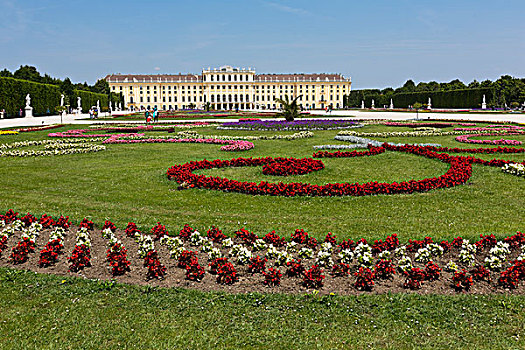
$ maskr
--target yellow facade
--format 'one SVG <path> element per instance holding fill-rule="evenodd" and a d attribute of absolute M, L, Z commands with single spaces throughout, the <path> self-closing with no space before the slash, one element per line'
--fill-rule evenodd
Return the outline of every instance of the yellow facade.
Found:
<path fill-rule="evenodd" d="M 160 110 L 176 110 L 192 108 L 203 109 L 208 102 L 211 108 L 217 110 L 230 110 L 277 109 L 280 105 L 274 100 L 278 98 L 285 99 L 286 95 L 290 100 L 298 97 L 298 103 L 302 109 L 323 109 L 329 106 L 333 108 L 343 108 L 343 96 L 349 94 L 351 89 L 351 80 L 345 78 L 340 74 L 256 74 L 255 70 L 234 68 L 230 66 L 224 66 L 216 69 L 204 69 L 200 75 L 187 74 L 169 75 L 108 75 L 106 79 L 112 92 L 123 94 L 126 107 L 133 110 L 142 110 L 156 107 Z"/>

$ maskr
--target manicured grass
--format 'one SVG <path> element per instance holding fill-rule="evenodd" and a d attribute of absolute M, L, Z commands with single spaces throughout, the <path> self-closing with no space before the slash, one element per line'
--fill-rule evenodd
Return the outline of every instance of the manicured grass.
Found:
<path fill-rule="evenodd" d="M 517 349 L 525 347 L 524 334 L 525 321 L 523 312 L 525 297 L 500 295 L 484 296 L 458 295 L 454 296 L 401 294 L 365 295 L 352 297 L 303 295 L 257 294 L 252 293 L 238 295 L 177 289 L 157 289 L 54 276 L 0 269 L 0 344 L 2 348 L 33 349 L 70 348 L 79 349 L 144 349 L 148 348 L 221 349 L 251 348 L 256 349 L 313 349 L 381 348 L 398 349 Z"/>
<path fill-rule="evenodd" d="M 523 230 L 523 218 L 525 214 L 525 187 L 521 178 L 505 174 L 500 169 L 474 165 L 472 179 L 464 186 L 409 195 L 325 198 L 253 196 L 196 189 L 177 191 L 178 184 L 167 180 L 164 172 L 171 166 L 192 160 L 243 157 L 283 156 L 310 157 L 314 151 L 312 146 L 322 144 L 345 144 L 332 139 L 338 131 L 327 131 L 315 131 L 314 138 L 291 141 L 255 141 L 256 148 L 247 152 L 228 153 L 220 151 L 218 145 L 167 144 L 108 145 L 106 151 L 94 154 L 54 157 L 50 158 L 0 159 L 0 184 L 2 191 L 0 206 L 5 209 L 13 207 L 21 212 L 31 211 L 37 214 L 68 215 L 79 221 L 86 215 L 98 224 L 109 218 L 122 228 L 131 220 L 146 230 L 159 220 L 175 233 L 186 223 L 203 231 L 213 225 L 220 227 L 229 235 L 242 226 L 262 235 L 273 230 L 286 237 L 297 228 L 303 228 L 319 239 L 330 231 L 342 238 L 358 238 L 377 239 L 396 232 L 402 241 L 427 235 L 447 239 L 460 235 L 473 239 L 481 233 L 494 233 L 501 237 Z M 437 161 L 406 154 L 388 152 L 381 155 L 356 159 L 323 159 L 326 165 L 324 170 L 307 175 L 285 178 L 264 176 L 259 168 L 226 169 L 210 170 L 205 173 L 245 180 L 308 181 L 315 183 L 337 182 L 398 181 L 438 176 L 445 172 L 449 165 Z M 396 142 L 434 142 L 453 147 L 474 148 L 481 146 L 457 143 L 452 136 L 422 138 L 398 138 L 384 139 Z M 276 131 L 225 131 L 212 128 L 198 128 L 200 134 L 249 135 L 274 135 Z M 3 142 L 27 139 L 41 139 L 49 132 L 39 132 L 2 137 Z M 512 155 L 477 155 L 483 159 L 502 158 L 523 161 L 525 154 Z M 405 129 L 372 125 L 359 130 L 368 131 Z"/>

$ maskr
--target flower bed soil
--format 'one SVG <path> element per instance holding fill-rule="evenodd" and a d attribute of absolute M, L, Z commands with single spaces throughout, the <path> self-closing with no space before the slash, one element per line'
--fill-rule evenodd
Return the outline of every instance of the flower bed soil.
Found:
<path fill-rule="evenodd" d="M 8 239 L 6 248 L 0 256 L 0 266 L 66 276 L 75 276 L 91 279 L 108 280 L 112 279 L 122 283 L 168 287 L 181 287 L 209 291 L 214 290 L 238 293 L 252 292 L 300 294 L 310 290 L 303 285 L 302 278 L 286 276 L 286 267 L 273 265 L 274 259 L 269 259 L 266 265 L 267 269 L 273 266 L 282 272 L 281 285 L 272 287 L 263 284 L 264 277 L 261 273 L 248 273 L 248 265 L 239 265 L 234 257 L 230 259 L 238 273 L 238 281 L 229 286 L 216 283 L 216 276 L 210 273 L 207 254 L 201 252 L 197 253 L 198 261 L 205 269 L 204 278 L 199 282 L 186 279 L 185 270 L 177 267 L 177 259 L 170 258 L 168 249 L 157 241 L 155 244 L 161 263 L 166 266 L 167 272 L 164 279 L 146 279 L 147 270 L 143 265 L 143 259 L 138 256 L 137 250 L 138 246 L 132 238 L 127 237 L 123 230 L 117 230 L 115 234 L 127 249 L 131 270 L 120 276 L 112 276 L 110 268 L 106 260 L 106 252 L 108 248 L 108 240 L 103 238 L 101 229 L 91 230 L 91 265 L 76 273 L 70 271 L 66 257 L 70 256 L 75 244 L 76 227 L 71 227 L 65 236 L 63 253 L 59 256 L 57 264 L 47 267 L 38 267 L 40 252 L 47 243 L 51 229 L 44 229 L 37 240 L 35 252 L 30 254 L 29 259 L 24 263 L 16 265 L 9 261 L 10 252 L 20 239 L 21 233 L 17 232 Z M 404 287 L 406 277 L 397 271 L 390 280 L 374 279 L 373 293 L 406 292 L 424 294 L 444 294 L 451 295 L 467 291 L 456 291 L 452 283 L 453 273 L 443 270 L 438 280 L 423 282 L 421 289 L 411 290 Z M 323 294 L 334 293 L 344 295 L 352 295 L 366 293 L 355 288 L 354 284 L 356 280 L 354 273 L 358 268 L 353 262 L 350 266 L 350 273 L 342 277 L 334 277 L 329 273 L 330 269 L 322 267 L 325 276 L 324 285 L 318 291 Z M 476 281 L 467 293 L 476 294 L 498 294 L 502 293 L 525 294 L 525 286 L 522 282 L 516 289 L 510 290 L 495 286 L 499 273 L 493 273 L 492 282 Z M 433 259 L 434 263 L 443 268 L 447 262 L 457 256 L 460 248 L 454 246 L 449 252 L 438 258 Z M 482 264 L 488 249 L 484 249 L 482 253 L 476 255 L 476 262 Z M 514 248 L 508 257 L 508 261 L 515 259 L 521 250 Z M 315 263 L 315 259 L 304 259 L 303 264 L 308 269 Z M 198 247 L 191 247 L 187 240 L 183 245 L 190 250 L 199 251 Z M 244 244 L 240 238 L 234 238 L 234 244 Z M 221 248 L 223 255 L 227 256 L 229 249 Z M 341 248 L 335 248 L 333 255 L 334 257 Z M 414 260 L 414 252 L 406 254 Z M 297 251 L 306 245 L 297 244 Z M 424 267 L 424 264 L 415 264 L 414 266 Z M 468 271 L 470 267 L 459 265 Z M 258 253 L 263 256 L 265 250 Z"/>

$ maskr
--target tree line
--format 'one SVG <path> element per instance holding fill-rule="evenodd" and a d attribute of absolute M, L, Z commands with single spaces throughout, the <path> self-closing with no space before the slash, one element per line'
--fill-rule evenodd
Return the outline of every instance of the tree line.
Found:
<path fill-rule="evenodd" d="M 525 78 L 516 78 L 509 75 L 504 75 L 495 81 L 487 80 L 480 82 L 475 80 L 467 85 L 458 79 L 441 83 L 434 81 L 416 83 L 412 80 L 408 80 L 403 86 L 395 89 L 391 87 L 383 89 L 371 89 L 353 90 L 345 99 L 345 107 L 360 107 L 362 102 L 365 101 L 365 106 L 370 108 L 372 98 L 376 107 L 389 106 L 392 98 L 395 107 L 405 108 L 416 102 L 426 103 L 429 97 L 432 98 L 432 106 L 439 108 L 480 108 L 482 103 L 482 96 L 486 95 L 486 100 L 488 108 L 519 108 L 525 101 Z M 433 104 L 435 99 L 438 104 Z"/>

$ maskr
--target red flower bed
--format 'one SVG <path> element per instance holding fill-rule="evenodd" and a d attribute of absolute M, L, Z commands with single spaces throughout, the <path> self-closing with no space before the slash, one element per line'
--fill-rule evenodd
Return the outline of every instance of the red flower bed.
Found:
<path fill-rule="evenodd" d="M 219 273 L 218 272 L 218 270 L 223 264 L 228 263 L 228 259 L 226 258 L 216 258 L 209 264 L 210 268 L 210 273 L 215 274 Z"/>
<path fill-rule="evenodd" d="M 467 275 L 467 273 L 465 270 L 461 270 L 454 273 L 453 280 L 454 288 L 458 291 L 466 290 L 468 291 L 472 285 L 473 284 L 473 280 L 472 276 Z"/>
<path fill-rule="evenodd" d="M 151 230 L 151 234 L 155 236 L 155 240 L 158 240 L 164 236 L 166 236 L 168 233 L 165 226 L 158 222 Z"/>
<path fill-rule="evenodd" d="M 425 272 L 419 268 L 413 268 L 405 272 L 407 278 L 406 279 L 404 285 L 405 288 L 409 288 L 413 290 L 418 289 L 420 289 L 422 283 L 426 278 Z"/>
<path fill-rule="evenodd" d="M 276 286 L 280 285 L 282 274 L 278 269 L 273 268 L 269 268 L 267 272 L 263 272 L 263 274 L 265 278 L 263 282 L 263 284 L 267 285 L 268 286 Z"/>
<path fill-rule="evenodd" d="M 231 160 L 195 161 L 171 167 L 167 172 L 167 177 L 180 183 L 186 183 L 191 187 L 242 193 L 254 195 L 299 196 L 363 196 L 368 195 L 425 192 L 434 189 L 452 187 L 465 183 L 471 176 L 472 168 L 470 160 L 465 157 L 456 157 L 431 151 L 429 147 L 407 146 L 394 146 L 384 145 L 384 147 L 392 151 L 411 153 L 433 159 L 437 159 L 450 164 L 450 168 L 445 174 L 438 177 L 424 179 L 390 183 L 369 182 L 364 184 L 354 183 L 332 183 L 320 186 L 307 183 L 293 183 L 243 182 L 224 178 L 193 174 L 194 170 L 217 168 L 253 166 L 260 166 L 276 162 L 273 158 L 236 158 Z M 354 152 L 336 152 L 342 156 L 356 156 Z M 325 152 L 318 152 L 315 156 L 330 156 Z M 370 151 L 375 148 L 371 146 Z M 345 153 L 352 155 L 342 155 Z"/>
<path fill-rule="evenodd" d="M 267 259 L 265 258 L 260 258 L 260 256 L 255 256 L 257 257 L 251 257 L 249 260 L 249 264 L 248 271 L 253 274 L 256 273 L 261 273 L 265 272 Z"/>
<path fill-rule="evenodd" d="M 267 244 L 271 244 L 276 247 L 281 247 L 285 245 L 286 243 L 286 239 L 283 237 L 278 236 L 275 231 L 272 231 L 265 235 L 263 239 Z"/>
<path fill-rule="evenodd" d="M 155 279 L 164 278 L 167 268 L 159 261 L 158 253 L 154 250 L 151 251 L 149 251 L 144 259 L 144 266 L 148 268 L 147 279 L 157 278 Z"/>
<path fill-rule="evenodd" d="M 140 235 L 140 231 L 135 223 L 131 222 L 129 222 L 125 230 L 125 233 L 127 237 L 134 237 L 136 233 L 139 233 Z"/>
<path fill-rule="evenodd" d="M 264 175 L 282 176 L 297 175 L 301 175 L 324 169 L 324 165 L 321 161 L 308 158 L 297 159 L 295 158 L 275 158 L 273 162 L 263 165 L 262 171 Z"/>
<path fill-rule="evenodd" d="M 230 262 L 226 262 L 219 267 L 217 271 L 217 283 L 222 284 L 232 284 L 238 280 L 237 272 L 234 266 Z"/>
<path fill-rule="evenodd" d="M 355 288 L 362 291 L 369 291 L 373 289 L 374 283 L 373 279 L 375 278 L 374 272 L 371 269 L 363 267 L 360 267 L 358 271 L 355 274 L 356 278 L 356 282 L 354 284 Z"/>
<path fill-rule="evenodd" d="M 300 259 L 298 260 L 293 260 L 287 263 L 288 268 L 286 272 L 286 274 L 290 277 L 297 277 L 302 276 L 305 270 L 305 267 L 301 264 L 301 260 Z"/>
<path fill-rule="evenodd" d="M 113 276 L 123 275 L 125 272 L 130 271 L 130 262 L 127 258 L 127 250 L 121 244 L 117 243 L 107 250 L 107 256 L 106 258 L 109 264 L 112 269 L 111 271 Z"/>
<path fill-rule="evenodd" d="M 376 263 L 375 268 L 375 276 L 380 279 L 390 279 L 395 273 L 395 267 L 391 260 L 385 260 L 381 259 Z"/>
<path fill-rule="evenodd" d="M 214 243 L 219 243 L 223 241 L 226 237 L 221 230 L 214 226 L 213 225 L 211 229 L 207 231 L 207 237 L 211 239 Z"/>
<path fill-rule="evenodd" d="M 303 285 L 307 288 L 313 288 L 318 289 L 322 287 L 324 283 L 323 282 L 325 275 L 323 275 L 323 272 L 318 265 L 313 265 L 310 269 L 305 271 L 303 274 Z"/>
<path fill-rule="evenodd" d="M 199 264 L 197 259 L 195 258 L 190 260 L 190 261 L 186 266 L 186 277 L 188 280 L 195 281 L 200 281 L 203 279 L 205 272 L 203 267 Z"/>

